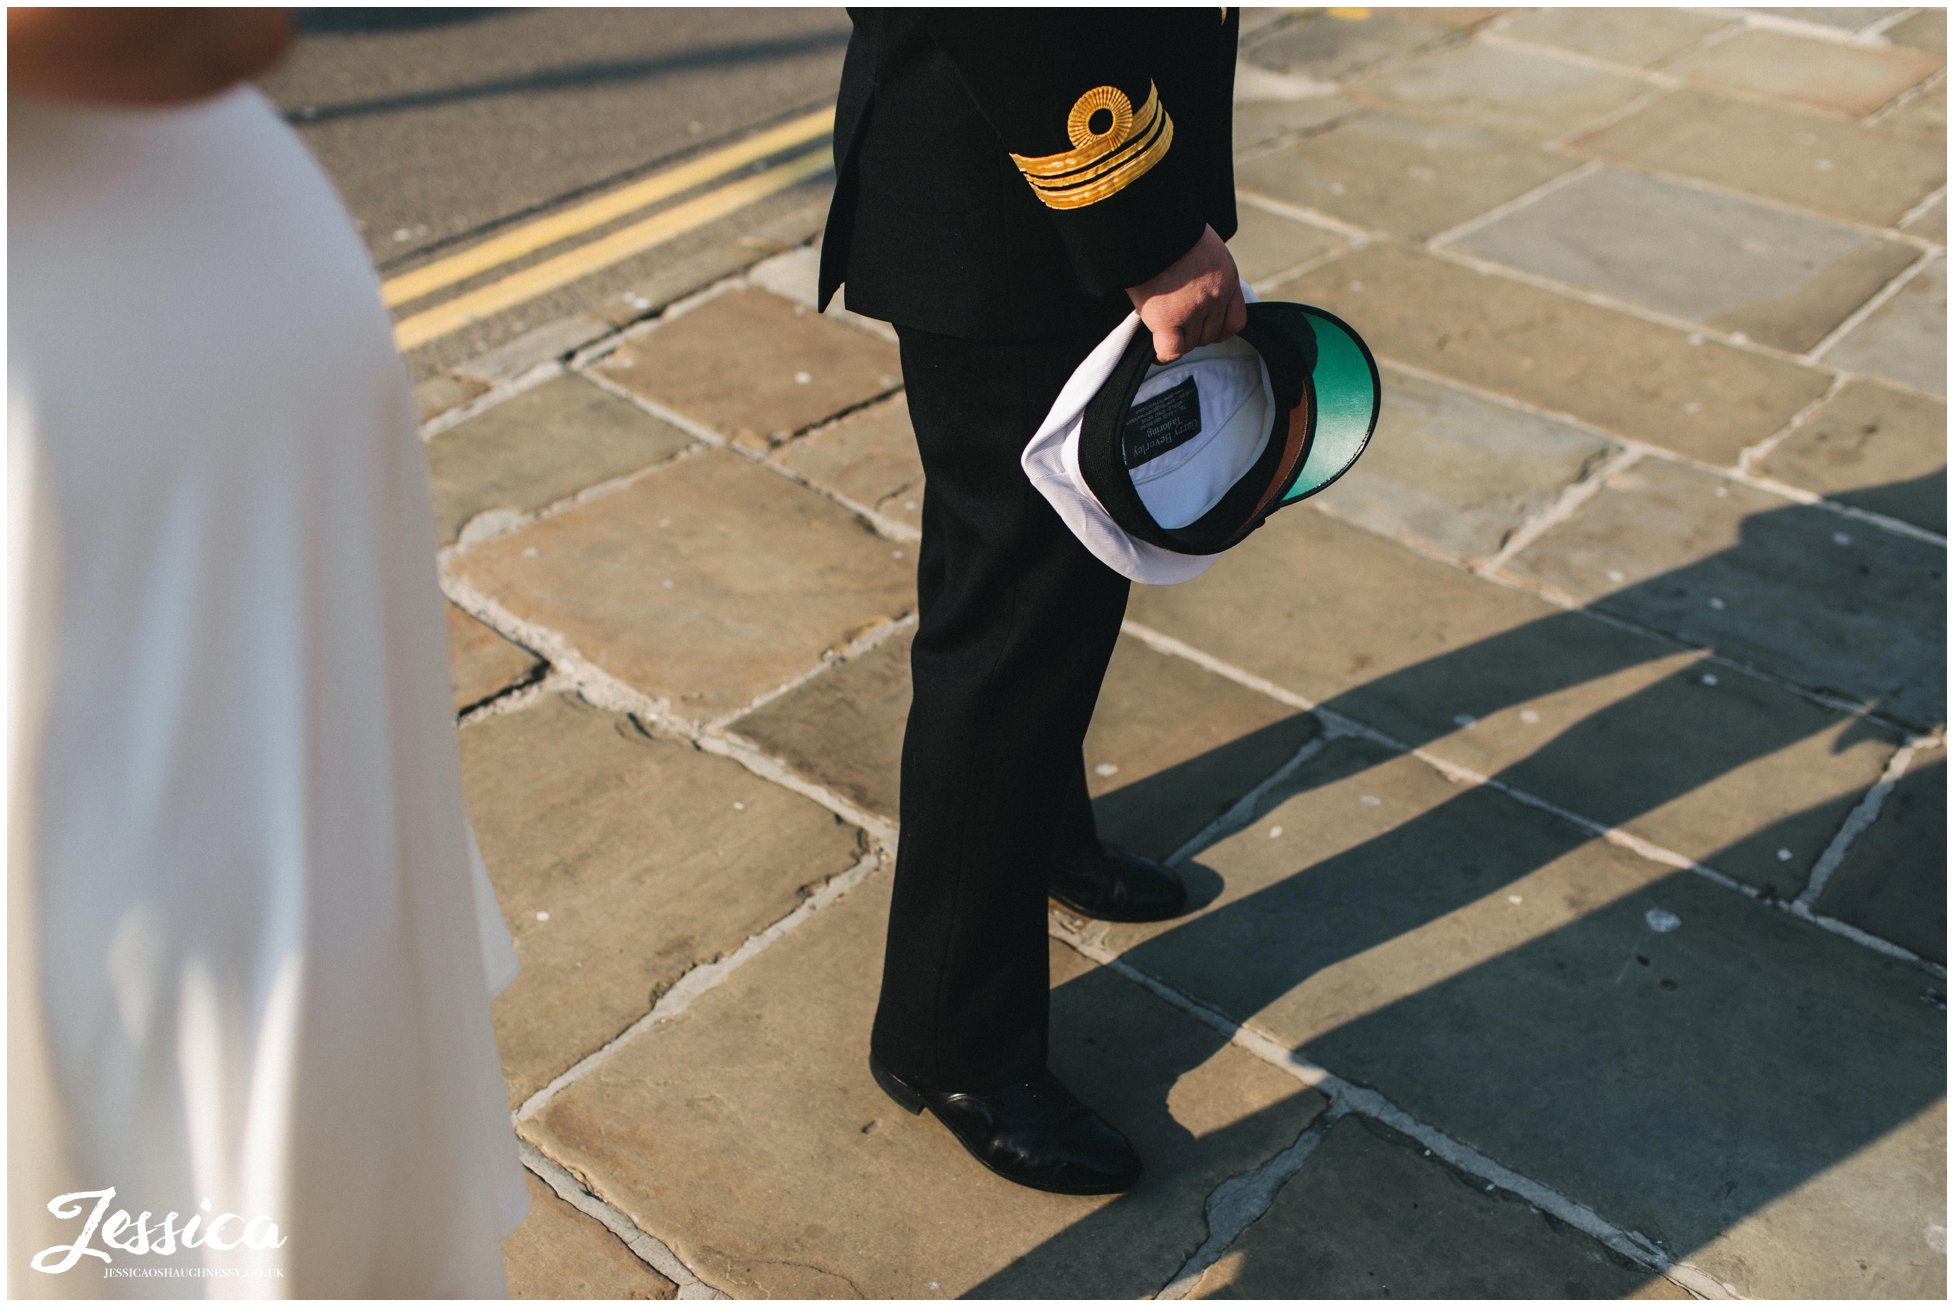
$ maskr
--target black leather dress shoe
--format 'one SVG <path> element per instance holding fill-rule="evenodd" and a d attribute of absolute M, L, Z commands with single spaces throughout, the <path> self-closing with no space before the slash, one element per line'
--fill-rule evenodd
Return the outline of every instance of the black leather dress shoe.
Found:
<path fill-rule="evenodd" d="M 1187 891 L 1178 873 L 1165 866 L 1136 855 L 1101 846 L 1092 854 L 1063 860 L 1054 866 L 1048 888 L 1049 897 L 1071 911 L 1087 918 L 1119 922 L 1152 922 L 1180 916 L 1187 908 Z"/>
<path fill-rule="evenodd" d="M 1036 1189 L 1066 1194 L 1093 1195 L 1120 1192 L 1132 1187 L 1142 1171 L 1139 1158 L 1126 1138 L 1071 1094 L 1048 1070 L 982 1095 L 915 1088 L 890 1072 L 872 1054 L 868 1063 L 875 1081 L 898 1105 L 915 1115 L 926 1107 L 981 1164 L 1006 1179 Z"/>

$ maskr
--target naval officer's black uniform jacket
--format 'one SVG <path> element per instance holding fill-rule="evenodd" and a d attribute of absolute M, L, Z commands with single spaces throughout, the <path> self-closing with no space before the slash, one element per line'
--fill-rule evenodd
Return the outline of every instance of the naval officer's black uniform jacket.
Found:
<path fill-rule="evenodd" d="M 1214 9 L 943 10 L 850 9 L 855 26 L 844 64 L 836 121 L 837 185 L 822 253 L 821 303 L 845 280 L 850 310 L 941 334 L 981 339 L 1049 334 L 1128 310 L 1123 291 L 1153 277 L 1191 248 L 1209 224 L 1226 240 L 1236 229 L 1230 130 L 1238 11 Z"/>
<path fill-rule="evenodd" d="M 910 418 L 926 472 L 911 705 L 902 758 L 900 833 L 887 950 L 871 1045 L 885 1067 L 913 1085 L 981 1093 L 1046 1065 L 1048 1020 L 1046 888 L 1055 857 L 1084 856 L 1096 841 L 1081 748 L 1124 612 L 1128 584 L 1076 541 L 1023 474 L 1017 458 L 1074 367 L 1131 308 L 1124 289 L 1151 279 L 1193 247 L 1208 225 L 1225 239 L 1235 231 L 1230 126 L 1237 14 L 1218 10 L 931 10 L 855 10 L 836 119 L 837 186 L 822 251 L 821 304 L 845 281 L 847 308 L 897 326 Z"/>

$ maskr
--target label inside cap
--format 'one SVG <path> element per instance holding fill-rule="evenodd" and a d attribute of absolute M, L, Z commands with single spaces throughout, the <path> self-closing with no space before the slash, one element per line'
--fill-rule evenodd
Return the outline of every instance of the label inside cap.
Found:
<path fill-rule="evenodd" d="M 1202 432 L 1200 398 L 1195 378 L 1190 375 L 1186 380 L 1130 408 L 1122 428 L 1122 453 L 1127 470 L 1137 468 L 1193 439 Z"/>

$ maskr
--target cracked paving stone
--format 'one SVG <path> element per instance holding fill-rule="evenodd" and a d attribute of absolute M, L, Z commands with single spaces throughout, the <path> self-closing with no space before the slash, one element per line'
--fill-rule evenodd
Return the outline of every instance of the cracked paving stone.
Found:
<path fill-rule="evenodd" d="M 864 836 L 814 803 L 688 744 L 648 736 L 627 717 L 598 710 L 574 696 L 555 695 L 521 711 L 487 717 L 461 731 L 461 753 L 468 810 L 521 962 L 520 976 L 493 1004 L 511 1104 L 518 1104 L 650 1010 L 655 999 L 687 970 L 726 954 L 798 907 L 806 891 L 855 866 L 863 855 Z"/>
<path fill-rule="evenodd" d="M 1322 305 L 1354 324 L 1383 360 L 1396 361 L 1577 418 L 1596 426 L 1713 463 L 1733 465 L 1745 448 L 1779 431 L 1795 414 L 1827 391 L 1828 372 L 1759 354 L 1410 250 L 1378 245 L 1363 249 L 1272 288 L 1271 296 Z"/>
<path fill-rule="evenodd" d="M 445 608 L 453 690 L 453 707 L 458 714 L 509 689 L 536 679 L 545 670 L 542 658 L 516 644 L 450 603 Z"/>
<path fill-rule="evenodd" d="M 1365 1118 L 1350 1116 L 1335 1123 L 1298 1174 L 1287 1181 L 1268 1210 L 1197 1282 L 1187 1297 L 1229 1299 L 1558 1299 L 1637 1298 L 1690 1299 L 1691 1294 L 1504 1191 L 1486 1192 L 1484 1184 L 1433 1157 L 1414 1141 Z"/>
<path fill-rule="evenodd" d="M 1258 156 L 1237 167 L 1237 185 L 1244 191 L 1330 215 L 1355 225 L 1422 240 L 1512 200 L 1578 165 L 1573 161 L 1477 127 L 1374 112 L 1347 119 L 1305 139 Z"/>
<path fill-rule="evenodd" d="M 1053 1069 L 1080 1097 L 1131 1136 L 1148 1169 L 1138 1189 L 1125 1196 L 1085 1198 L 1025 1190 L 983 1170 L 933 1118 L 910 1116 L 885 1098 L 866 1072 L 867 1042 L 882 949 L 889 877 L 879 874 L 820 912 L 677 1015 L 631 1040 L 523 1125 L 526 1135 L 668 1246 L 709 1284 L 737 1297 L 946 1298 L 964 1296 L 1032 1299 L 1141 1297 L 1159 1289 L 1205 1236 L 1204 1201 L 1221 1181 L 1257 1166 L 1292 1143 L 1324 1107 L 1321 1095 L 1224 1041 L 1184 1013 L 1054 942 Z"/>
<path fill-rule="evenodd" d="M 1745 92 L 1788 100 L 1855 117 L 1867 116 L 1944 66 L 1943 57 L 1902 47 L 1847 44 L 1754 28 L 1737 32 L 1724 41 L 1679 56 L 1661 68 L 1666 73 Z"/>
<path fill-rule="evenodd" d="M 1459 571 L 1314 511 L 1282 514 L 1192 583 L 1135 589 L 1132 619 L 1453 764 L 1493 777 L 1604 827 L 1618 827 L 1784 897 L 1795 896 L 1858 797 L 1875 782 L 1900 742 L 1891 733 L 1675 647 Z"/>
<path fill-rule="evenodd" d="M 1454 248 L 1547 279 L 1799 353 L 1814 346 L 1920 257 L 1917 247 L 1756 202 L 1610 168 L 1584 176 L 1467 235 Z"/>
<path fill-rule="evenodd" d="M 904 397 L 899 394 L 791 442 L 773 456 L 774 461 L 842 499 L 920 531 L 924 475 Z"/>
<path fill-rule="evenodd" d="M 1512 573 L 1552 585 L 1586 603 L 1814 689 L 1844 696 L 1903 722 L 1929 727 L 1945 722 L 1946 548 L 1858 521 L 1828 509 L 1795 503 L 1681 464 L 1649 459 L 1610 477 L 1604 488 L 1572 518 L 1549 529 L 1510 562 Z"/>
<path fill-rule="evenodd" d="M 532 1173 L 524 1172 L 531 1203 L 528 1217 L 501 1245 L 511 1299 L 598 1299 L 621 1300 L 668 1299 L 676 1297 L 678 1285 L 641 1262 L 617 1236 L 561 1198 Z"/>
<path fill-rule="evenodd" d="M 1856 839 L 1815 905 L 1816 910 L 1892 941 L 1943 965 L 1946 959 L 1947 844 L 1946 823 L 1947 805 L 1944 755 L 1931 754 L 1916 757 L 1885 800 L 1874 823 Z"/>
<path fill-rule="evenodd" d="M 1087 783 L 1102 839 L 1151 857 L 1166 857 L 1294 756 L 1321 729 L 1314 719 L 1180 659 L 1156 652 L 1128 637 L 1118 642 L 1084 747 Z M 908 662 L 913 636 L 909 632 L 819 676 L 734 723 L 733 729 L 862 807 L 892 819 L 897 816 L 901 742 L 910 696 Z"/>
<path fill-rule="evenodd" d="M 676 713 L 703 721 L 737 709 L 816 666 L 822 655 L 914 606 L 913 561 L 913 546 L 878 538 L 858 516 L 735 453 L 709 449 L 621 489 L 469 550 L 456 561 L 457 571 L 521 619 L 553 629 L 606 671 L 648 694 L 665 698 Z"/>
<path fill-rule="evenodd" d="M 886 393 L 901 385 L 896 345 L 822 317 L 808 308 L 763 290 L 744 288 L 718 295 L 629 342 L 596 366 L 603 375 L 628 389 L 707 426 L 734 443 L 762 450 L 793 434 Z"/>
<path fill-rule="evenodd" d="M 428 442 L 431 485 L 440 542 L 452 544 L 473 517 L 498 510 L 510 515 L 533 512 L 589 486 L 624 475 L 670 457 L 696 443 L 692 437 L 580 377 L 571 374 L 547 381 L 451 428 Z"/>
<path fill-rule="evenodd" d="M 1945 1014 L 1921 1000 L 1932 976 L 1699 877 L 1646 859 L 1485 786 L 1456 785 L 1424 762 L 1360 739 L 1334 740 L 1265 801 L 1249 826 L 1196 856 L 1226 886 L 1221 896 L 1181 922 L 1111 928 L 1107 941 L 1127 963 L 1384 1097 L 1411 1116 L 1699 1267 L 1747 1297 L 1942 1297 L 1946 1262 L 1934 1240 L 1945 1219 Z"/>
<path fill-rule="evenodd" d="M 1818 493 L 1833 501 L 1906 521 L 1942 535 L 1946 530 L 1947 412 L 1945 402 L 1861 379 L 1850 382 L 1770 453 L 1757 470 L 1774 479 Z"/>
<path fill-rule="evenodd" d="M 1946 181 L 1945 142 L 1923 141 L 1898 133 L 1800 111 L 1683 90 L 1664 96 L 1626 118 L 1571 143 L 1571 149 L 1619 162 L 1699 179 L 1838 218 L 1882 227 L 1894 224 Z"/>

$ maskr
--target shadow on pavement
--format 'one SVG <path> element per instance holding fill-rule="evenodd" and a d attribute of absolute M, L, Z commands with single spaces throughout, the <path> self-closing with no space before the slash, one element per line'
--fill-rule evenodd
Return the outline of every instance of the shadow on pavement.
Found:
<path fill-rule="evenodd" d="M 1925 1292 L 1924 1272 L 1897 1264 L 1944 1212 L 1920 1212 L 1918 1195 L 1884 1183 L 1867 1151 L 1921 1146 L 1887 1136 L 1945 1099 L 1945 1029 L 1934 977 L 1687 872 L 1669 873 L 1486 784 L 1461 789 L 1428 777 L 1413 817 L 1290 871 L 1236 877 L 1260 886 L 1227 900 L 1221 874 L 1190 858 L 1190 881 L 1208 909 L 1123 946 L 1122 961 L 1239 1022 L 1249 1023 L 1350 1083 L 1374 1088 L 1413 1116 L 1687 1260 L 1742 1222 L 1765 1222 L 1768 1242 L 1832 1264 L 1830 1278 L 1781 1280 L 1785 1268 L 1743 1265 L 1743 1253 L 1713 1250 L 1703 1264 L 1747 1294 Z M 1810 737 L 1820 716 L 1785 712 L 1740 737 L 1699 732 L 1665 753 L 1622 754 L 1622 742 L 1646 738 L 1646 719 L 1687 721 L 1701 668 L 1689 667 L 1596 711 L 1492 779 L 1538 794 L 1538 778 L 1621 759 L 1584 792 L 1580 815 L 1617 828 L 1741 766 Z M 1477 718 L 1618 670 L 1631 642 L 1585 640 L 1592 618 L 1567 612 L 1429 660 L 1324 701 L 1324 709 L 1372 722 L 1378 701 L 1440 699 Z M 1287 803 L 1288 840 L 1237 841 L 1223 866 L 1259 865 L 1311 842 L 1306 820 L 1403 758 L 1382 744 L 1335 738 L 1259 803 L 1248 829 Z M 1696 592 L 1761 547 L 1783 548 L 1783 518 L 1826 511 L 1797 505 L 1747 518 L 1737 547 L 1598 600 L 1594 607 L 1626 608 Z M 977 1286 L 975 1296 L 1026 1296 L 1121 1206 L 1176 1178 L 1154 1173 L 1143 1186 Z M 1352 1289 L 1311 1280 L 1296 1257 L 1265 1263 L 1243 1242 L 1231 1294 L 1302 1298 Z M 1944 953 L 1944 850 L 1914 849 L 1891 890 L 1939 916 L 1919 932 Z M 1253 736 L 1119 791 L 1116 805 L 1134 810 L 1197 779 L 1222 753 L 1254 746 Z M 1830 803 L 1821 812 L 1795 811 L 1702 860 L 1711 868 L 1841 816 Z M 1865 578 L 1866 611 L 1813 615 L 1878 629 L 1883 600 L 1898 586 L 1945 588 L 1941 574 Z M 1221 1051 L 1227 1040 L 1204 1025 L 1205 1046 L 1176 1045 L 1174 1066 L 1145 1068 L 1146 1083 L 1170 1085 Z M 1107 1002 L 1112 988 L 1096 972 L 1054 991 L 1055 1013 L 1078 1008 L 1088 985 Z M 1435 1265 L 1424 1284 L 1393 1284 L 1392 1292 L 1447 1296 L 1471 1290 Z M 1153 1136 L 1173 1129 L 1165 1097 L 1150 1108 L 1161 1120 L 1128 1123 Z M 1531 928 L 1518 918 L 1519 894 L 1550 906 Z M 1205 1137 L 1204 1147 L 1252 1126 L 1268 1108 Z M 1863 702 L 1880 714 L 1892 700 L 1860 677 Z M 1775 1200 L 1817 1182 L 1808 1200 L 1774 1211 Z M 1940 664 L 1912 672 L 1939 685 L 1946 658 L 1939 628 Z M 1920 722 L 1912 685 L 1898 718 Z M 1897 734 L 1861 721 L 1853 733 Z M 1879 1263 L 1849 1277 L 1854 1257 Z M 1650 659 L 1675 652 L 1650 642 Z"/>
<path fill-rule="evenodd" d="M 409 31 L 457 25 L 522 12 L 519 8 L 345 8 L 299 9 L 294 12 L 294 26 L 299 35 L 349 35 Z"/>
<path fill-rule="evenodd" d="M 845 31 L 700 46 L 647 59 L 577 63 L 515 76 L 337 104 L 321 104 L 283 115 L 289 123 L 311 126 L 347 119 L 363 118 L 508 96 L 542 94 L 645 81 L 674 73 L 769 62 L 846 46 L 849 34 Z"/>

